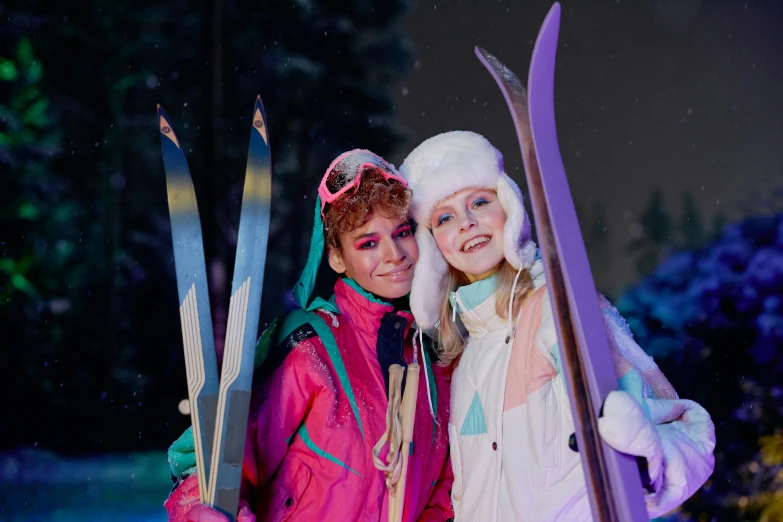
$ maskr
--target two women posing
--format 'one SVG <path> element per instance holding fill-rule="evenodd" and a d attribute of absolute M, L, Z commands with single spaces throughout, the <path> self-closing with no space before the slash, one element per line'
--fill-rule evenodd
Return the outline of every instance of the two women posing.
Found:
<path fill-rule="evenodd" d="M 244 462 L 241 520 L 387 520 L 388 504 L 384 474 L 373 467 L 372 448 L 385 432 L 389 365 L 419 362 L 421 371 L 403 520 L 557 521 L 592 520 L 579 455 L 567 447 L 574 425 L 560 367 L 557 340 L 546 285 L 518 187 L 503 171 L 502 155 L 484 138 L 471 132 L 450 132 L 426 140 L 407 157 L 399 171 L 370 151 L 351 151 L 334 160 L 320 185 L 310 257 L 294 293 L 302 310 L 289 314 L 277 327 L 265 361 L 256 374 Z M 655 492 L 647 496 L 648 512 L 655 517 L 681 504 L 706 481 L 713 468 L 714 428 L 707 412 L 693 401 L 680 400 L 654 362 L 636 344 L 626 324 L 606 300 L 599 296 L 621 390 L 608 396 L 599 428 L 605 441 L 620 451 L 647 458 Z M 169 450 L 175 475 L 185 470 L 166 504 L 170 520 L 220 520 L 220 515 L 199 504 L 187 434 Z M 325 242 L 327 263 L 338 276 L 331 298 L 311 297 Z M 411 329 L 414 317 L 417 327 L 430 333 L 438 350 L 433 350 Z M 417 227 L 414 241 L 409 215 Z"/>

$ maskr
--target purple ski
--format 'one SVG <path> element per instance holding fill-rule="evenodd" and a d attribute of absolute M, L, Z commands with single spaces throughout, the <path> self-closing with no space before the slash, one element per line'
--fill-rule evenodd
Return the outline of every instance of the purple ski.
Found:
<path fill-rule="evenodd" d="M 603 403 L 609 392 L 619 388 L 597 300 L 597 294 L 558 145 L 554 109 L 554 74 L 560 18 L 560 5 L 555 3 L 546 17 L 538 36 L 530 65 L 527 96 L 521 81 L 494 56 L 477 47 L 476 54 L 490 72 L 502 91 L 510 110 L 518 136 L 555 318 L 564 376 L 569 395 L 578 444 L 594 521 L 632 522 L 649 520 L 643 496 L 643 489 L 635 458 L 618 452 L 603 442 L 598 432 L 597 421 Z"/>

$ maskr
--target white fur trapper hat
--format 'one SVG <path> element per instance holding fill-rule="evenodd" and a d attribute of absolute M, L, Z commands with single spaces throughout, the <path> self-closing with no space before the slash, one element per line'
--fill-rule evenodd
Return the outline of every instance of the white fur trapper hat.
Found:
<path fill-rule="evenodd" d="M 431 231 L 430 222 L 433 210 L 440 201 L 464 189 L 471 188 L 483 188 L 496 190 L 499 201 L 507 216 L 504 232 L 504 252 L 506 260 L 516 269 L 534 267 L 537 246 L 532 242 L 530 222 L 524 208 L 522 194 L 516 183 L 508 177 L 504 170 L 502 154 L 482 136 L 469 131 L 453 131 L 437 135 L 423 142 L 410 153 L 399 169 L 413 193 L 411 213 L 418 226 L 415 236 L 419 246 L 419 257 L 415 271 L 410 299 L 411 310 L 419 327 L 428 330 L 436 325 L 447 291 L 446 284 L 447 264 L 438 248 Z"/>

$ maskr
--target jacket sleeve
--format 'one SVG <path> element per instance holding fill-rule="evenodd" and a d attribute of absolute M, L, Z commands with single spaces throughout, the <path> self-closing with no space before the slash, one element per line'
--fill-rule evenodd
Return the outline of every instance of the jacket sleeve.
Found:
<path fill-rule="evenodd" d="M 288 451 L 289 443 L 312 407 L 315 396 L 324 388 L 327 376 L 324 376 L 323 364 L 317 356 L 316 344 L 320 345 L 321 341 L 307 323 L 306 324 L 290 333 L 270 355 L 263 367 L 258 370 L 253 389 L 243 469 L 243 486 L 250 501 L 254 505 L 253 494 L 266 484 L 278 469 Z"/>
<path fill-rule="evenodd" d="M 648 511 L 651 517 L 657 517 L 679 506 L 699 489 L 711 475 L 714 468 L 715 429 L 709 413 L 695 401 L 680 399 L 672 386 L 653 360 L 635 341 L 628 325 L 613 306 L 604 297 L 599 295 L 599 301 L 620 387 L 640 404 L 644 413 L 652 423 L 661 441 L 660 469 L 657 473 L 651 467 L 650 472 L 655 491 L 646 497 Z"/>
<path fill-rule="evenodd" d="M 646 398 L 669 399 L 678 399 L 677 393 L 654 361 L 635 341 L 629 327 L 623 318 L 604 296 L 598 294 L 598 303 L 600 307 L 614 367 L 619 381 L 619 387 L 630 394 L 639 402 Z M 540 349 L 544 350 L 558 372 L 562 371 L 555 323 L 548 288 L 542 303 L 542 317 L 536 336 L 536 341 Z"/>
<path fill-rule="evenodd" d="M 682 504 L 706 482 L 714 468 L 715 428 L 708 412 L 694 401 L 680 399 L 673 387 L 654 361 L 636 342 L 626 322 L 606 298 L 599 294 L 598 300 L 620 389 L 628 394 L 641 406 L 644 416 L 654 427 L 655 437 L 660 439 L 658 452 L 650 467 L 650 474 L 655 492 L 646 497 L 648 511 L 652 518 L 663 514 Z M 537 334 L 539 345 L 551 347 L 551 357 L 559 362 L 556 331 L 548 292 L 542 310 L 542 321 Z M 556 366 L 560 372 L 560 364 L 556 361 Z"/>
<path fill-rule="evenodd" d="M 312 368 L 318 364 L 313 355 L 313 343 L 320 343 L 320 339 L 304 325 L 289 335 L 272 350 L 263 365 L 255 371 L 246 438 L 242 475 L 240 506 L 253 506 L 258 489 L 265 485 L 280 465 L 287 451 L 289 441 L 309 411 L 314 395 L 318 390 L 318 373 Z M 189 509 L 199 501 L 197 475 L 189 459 L 180 457 L 176 460 L 178 469 L 188 467 L 178 481 L 165 505 L 171 522 L 181 522 Z M 193 442 L 191 434 L 188 445 L 184 435 L 172 447 L 178 455 L 193 452 Z"/>
<path fill-rule="evenodd" d="M 599 306 L 601 310 L 615 369 L 619 380 L 620 388 L 629 393 L 638 401 L 649 398 L 664 399 L 679 399 L 678 395 L 673 387 L 654 361 L 635 341 L 629 327 L 624 319 L 603 295 L 599 294 Z"/>
<path fill-rule="evenodd" d="M 164 504 L 164 506 L 167 511 L 169 522 L 186 522 L 189 512 L 196 506 L 200 504 L 200 497 L 197 476 L 195 473 L 188 476 L 178 484 Z M 240 510 L 244 509 L 249 509 L 249 504 L 241 494 L 239 504 Z M 253 516 L 243 516 L 241 512 L 236 522 L 243 522 L 243 520 L 254 520 Z"/>

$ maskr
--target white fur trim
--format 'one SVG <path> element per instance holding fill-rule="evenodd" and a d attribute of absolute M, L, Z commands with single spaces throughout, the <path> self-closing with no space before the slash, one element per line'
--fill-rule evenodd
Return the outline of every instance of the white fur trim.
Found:
<path fill-rule="evenodd" d="M 424 226 L 418 226 L 415 236 L 419 249 L 419 255 L 414 275 L 410 297 L 411 310 L 419 327 L 425 330 L 432 329 L 438 321 L 440 310 L 447 295 L 446 282 L 447 264 L 439 249 L 429 229 Z"/>
<path fill-rule="evenodd" d="M 497 191 L 499 201 L 508 218 L 504 229 L 504 256 L 515 269 L 522 267 L 528 269 L 534 266 L 536 246 L 531 240 L 531 225 L 523 204 L 523 197 L 518 186 L 503 170 L 503 155 L 483 137 L 475 133 L 466 131 L 453 131 L 434 136 L 423 142 L 410 153 L 398 170 L 408 182 L 413 193 L 411 213 L 418 224 L 416 236 L 419 247 L 419 257 L 413 280 L 410 303 L 416 322 L 424 329 L 430 329 L 437 323 L 441 307 L 447 296 L 445 285 L 447 264 L 439 250 L 430 229 L 431 215 L 437 203 L 461 190 L 469 188 L 485 188 Z"/>
<path fill-rule="evenodd" d="M 504 229 L 504 254 L 506 259 L 515 269 L 530 268 L 535 260 L 535 246 L 530 240 L 530 222 L 523 205 L 523 198 L 520 190 L 516 183 L 508 177 L 505 173 L 501 173 L 496 189 L 499 200 L 507 216 L 507 220 Z"/>
<path fill-rule="evenodd" d="M 437 203 L 459 191 L 468 188 L 485 188 L 494 189 L 500 176 L 503 172 L 503 157 L 483 136 L 467 131 L 453 131 L 434 136 L 425 141 L 413 150 L 404 161 L 399 170 L 409 183 L 413 193 L 411 212 L 414 219 L 422 226 L 429 226 L 432 213 Z"/>

